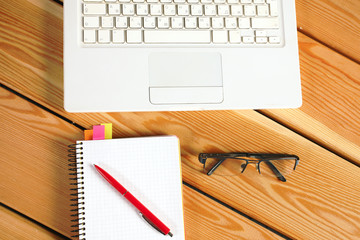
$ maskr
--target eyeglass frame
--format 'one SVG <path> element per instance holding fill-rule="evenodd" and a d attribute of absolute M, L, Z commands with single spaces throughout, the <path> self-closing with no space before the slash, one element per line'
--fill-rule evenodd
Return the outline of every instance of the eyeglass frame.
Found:
<path fill-rule="evenodd" d="M 265 162 L 268 166 L 273 172 L 280 181 L 286 182 L 286 179 L 274 165 L 271 161 L 282 160 L 295 160 L 295 164 L 293 170 L 295 170 L 298 164 L 300 159 L 297 155 L 289 154 L 278 154 L 256 153 L 235 152 L 233 153 L 200 153 L 198 157 L 200 163 L 204 164 L 204 169 L 207 158 L 215 158 L 220 160 L 207 172 L 208 177 L 227 159 L 236 159 L 246 161 L 246 163 L 241 172 L 242 174 L 246 168 L 249 163 L 256 163 L 256 167 L 260 175 L 261 174 L 260 167 L 260 162 Z M 246 159 L 243 157 L 252 158 L 256 159 Z"/>

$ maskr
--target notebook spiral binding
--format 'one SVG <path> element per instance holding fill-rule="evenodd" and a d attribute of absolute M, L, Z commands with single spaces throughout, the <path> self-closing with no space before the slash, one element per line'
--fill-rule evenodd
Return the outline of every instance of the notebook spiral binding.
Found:
<path fill-rule="evenodd" d="M 70 205 L 70 206 L 75 208 L 70 211 L 75 213 L 71 214 L 72 219 L 71 222 L 75 223 L 71 227 L 76 229 L 70 231 L 78 234 L 71 236 L 77 239 L 77 237 L 81 240 L 85 240 L 85 217 L 84 198 L 83 165 L 83 161 L 82 142 L 77 143 L 69 145 L 68 154 L 69 160 L 68 158 L 68 163 L 70 174 L 69 172 L 71 183 L 70 182 L 71 187 L 70 189 L 73 193 L 70 194 L 72 198 L 70 200 L 76 202 Z"/>

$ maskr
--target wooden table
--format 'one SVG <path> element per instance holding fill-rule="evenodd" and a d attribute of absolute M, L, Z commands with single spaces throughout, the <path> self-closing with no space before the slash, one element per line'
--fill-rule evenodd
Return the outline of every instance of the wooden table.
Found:
<path fill-rule="evenodd" d="M 101 122 L 112 122 L 114 126 L 114 137 L 127 137 L 172 134 L 179 136 L 181 142 L 184 189 L 184 208 L 187 239 L 360 239 L 360 39 L 360 0 L 296 0 L 303 95 L 303 106 L 299 109 L 283 110 L 122 113 L 90 113 L 73 114 L 63 111 L 63 71 L 62 67 L 63 25 L 63 9 L 61 0 L 0 0 L 0 125 L 0 239 L 67 239 L 71 236 L 70 217 L 69 184 L 67 166 L 67 146 L 82 137 L 83 130 Z M 202 173 L 197 157 L 199 152 L 229 152 L 233 151 L 287 153 L 299 155 L 301 160 L 297 170 L 284 184 L 275 178 L 257 174 L 247 174 L 230 178 L 213 176 L 209 177 Z"/>

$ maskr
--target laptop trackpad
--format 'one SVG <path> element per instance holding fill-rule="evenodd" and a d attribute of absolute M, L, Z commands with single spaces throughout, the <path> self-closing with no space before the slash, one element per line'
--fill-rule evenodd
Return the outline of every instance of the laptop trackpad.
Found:
<path fill-rule="evenodd" d="M 154 104 L 201 103 L 219 103 L 223 101 L 222 76 L 222 71 L 221 54 L 217 53 L 155 53 L 149 55 L 150 102 Z"/>

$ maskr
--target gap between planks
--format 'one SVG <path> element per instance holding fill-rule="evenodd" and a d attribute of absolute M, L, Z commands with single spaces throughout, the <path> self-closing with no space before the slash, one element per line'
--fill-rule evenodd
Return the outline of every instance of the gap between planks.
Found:
<path fill-rule="evenodd" d="M 276 230 L 263 223 L 232 207 L 220 200 L 211 195 L 206 193 L 192 185 L 184 181 L 183 180 L 183 185 L 188 187 L 211 200 L 216 202 L 220 204 L 235 213 L 270 231 L 275 234 L 284 239 L 290 240 L 291 238 Z M 49 113 L 73 125 L 83 131 L 83 130 L 87 129 L 78 124 L 66 118 L 44 106 L 14 90 L 1 83 L 0 82 L 0 87 L 12 93 Z M 0 205 L 13 212 L 38 225 L 43 228 L 52 232 L 66 239 L 70 239 L 69 238 L 56 231 L 41 223 L 31 218 L 24 214 L 19 212 L 12 208 L 0 202 Z"/>

